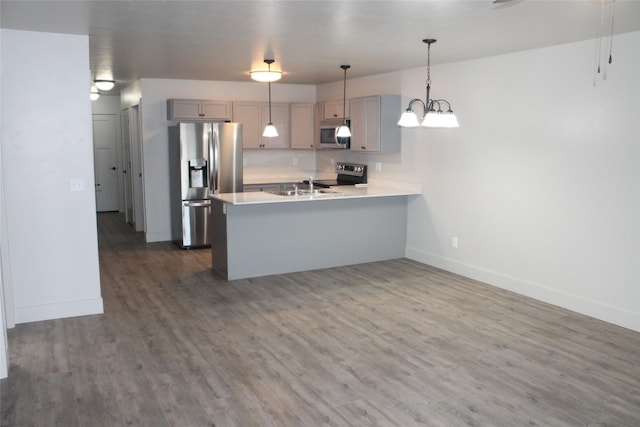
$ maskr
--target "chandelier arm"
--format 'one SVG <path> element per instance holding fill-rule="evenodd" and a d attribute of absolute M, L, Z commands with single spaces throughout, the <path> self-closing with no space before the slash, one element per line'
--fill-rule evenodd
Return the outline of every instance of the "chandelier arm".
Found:
<path fill-rule="evenodd" d="M 440 107 L 439 103 L 446 103 L 448 107 L 449 111 L 453 111 L 452 110 L 450 102 L 445 99 L 434 99 L 433 102 L 437 102 Z"/>
<path fill-rule="evenodd" d="M 417 102 L 421 104 L 423 109 L 423 117 L 425 113 L 426 114 L 427 111 L 425 102 L 418 98 L 413 98 L 409 103 L 409 105 L 407 109 L 413 111 L 413 104 Z"/>

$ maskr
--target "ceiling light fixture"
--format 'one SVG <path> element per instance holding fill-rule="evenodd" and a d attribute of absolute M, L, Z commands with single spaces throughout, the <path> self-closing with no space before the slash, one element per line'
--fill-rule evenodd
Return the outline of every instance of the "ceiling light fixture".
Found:
<path fill-rule="evenodd" d="M 98 91 L 94 89 L 92 89 L 90 93 L 90 97 L 91 101 L 93 101 L 97 100 L 100 96 L 100 95 Z"/>
<path fill-rule="evenodd" d="M 97 88 L 102 91 L 110 91 L 115 85 L 115 81 L 111 80 L 94 80 L 94 82 Z"/>
<path fill-rule="evenodd" d="M 343 124 L 337 128 L 336 133 L 336 138 L 346 138 L 351 137 L 351 133 L 346 120 L 346 79 L 347 71 L 350 67 L 350 65 L 341 65 L 340 68 L 344 70 L 344 79 L 343 102 Z"/>
<path fill-rule="evenodd" d="M 436 39 L 425 39 L 422 41 L 428 45 L 427 69 L 426 92 L 426 101 L 416 98 L 411 100 L 407 109 L 403 112 L 397 124 L 402 127 L 416 127 L 420 126 L 427 127 L 455 128 L 459 127 L 458 121 L 452 110 L 449 102 L 444 99 L 430 99 L 430 51 L 431 45 L 437 41 Z M 415 102 L 422 104 L 424 114 L 422 123 L 418 122 L 418 118 L 412 108 Z M 447 111 L 442 111 L 442 104 L 446 104 Z"/>
<path fill-rule="evenodd" d="M 268 71 L 260 70 L 262 71 L 251 71 L 250 73 L 251 79 L 260 82 L 272 82 L 280 80 L 282 76 L 282 71 L 272 71 L 269 66 Z"/>
<path fill-rule="evenodd" d="M 271 138 L 279 136 L 276 127 L 272 124 L 271 109 L 271 81 L 268 81 L 269 93 L 269 121 L 264 130 L 262 136 Z M 269 72 L 270 74 L 270 66 L 276 60 L 270 59 L 265 59 L 264 62 L 268 64 Z"/>

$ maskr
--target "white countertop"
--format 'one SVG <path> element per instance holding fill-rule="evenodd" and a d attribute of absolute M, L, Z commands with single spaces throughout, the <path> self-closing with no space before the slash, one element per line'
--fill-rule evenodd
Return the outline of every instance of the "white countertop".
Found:
<path fill-rule="evenodd" d="M 287 203 L 345 199 L 362 198 L 385 197 L 413 195 L 422 194 L 422 189 L 420 184 L 377 180 L 375 182 L 371 182 L 365 187 L 356 187 L 352 185 L 336 186 L 327 189 L 336 193 L 326 193 L 315 195 L 299 195 L 285 196 L 264 192 L 223 193 L 212 196 L 212 198 L 233 205 L 265 204 L 274 203 Z"/>

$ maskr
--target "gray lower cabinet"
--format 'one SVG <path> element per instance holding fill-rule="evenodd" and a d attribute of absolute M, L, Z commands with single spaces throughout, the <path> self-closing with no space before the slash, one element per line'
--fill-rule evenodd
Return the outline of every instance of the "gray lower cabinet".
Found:
<path fill-rule="evenodd" d="M 284 203 L 236 204 L 225 203 L 214 198 L 212 202 L 212 268 L 229 280 L 356 264 L 404 257 L 406 244 L 407 196 L 369 198 L 350 198 L 327 200 L 297 201 Z M 340 242 L 356 242 L 355 246 L 351 244 L 340 244 Z"/>

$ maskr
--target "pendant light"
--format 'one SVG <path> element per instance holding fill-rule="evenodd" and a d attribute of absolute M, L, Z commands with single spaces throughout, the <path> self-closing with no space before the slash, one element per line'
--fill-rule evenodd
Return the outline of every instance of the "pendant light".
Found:
<path fill-rule="evenodd" d="M 351 133 L 349 128 L 347 124 L 346 115 L 346 79 L 347 71 L 350 67 L 350 65 L 341 65 L 340 68 L 344 70 L 344 79 L 343 102 L 343 124 L 337 128 L 336 133 L 336 137 L 341 138 L 346 138 L 351 137 Z"/>
<path fill-rule="evenodd" d="M 271 81 L 268 81 L 269 95 L 269 121 L 264 130 L 262 136 L 271 138 L 279 136 L 276 127 L 272 124 L 271 105 Z M 268 64 L 269 73 L 271 72 L 270 67 L 275 60 L 271 59 L 265 59 L 264 62 Z"/>
<path fill-rule="evenodd" d="M 416 127 L 420 126 L 425 127 L 456 128 L 460 126 L 457 119 L 451 108 L 450 103 L 444 99 L 430 99 L 430 86 L 431 82 L 430 77 L 430 51 L 431 45 L 437 41 L 436 39 L 424 39 L 423 43 L 428 44 L 427 68 L 426 93 L 426 101 L 416 98 L 411 100 L 408 107 L 402 114 L 400 119 L 397 124 L 402 127 Z M 414 103 L 422 103 L 424 116 L 421 124 L 412 108 Z M 444 103 L 446 106 L 446 111 L 441 110 Z"/>

